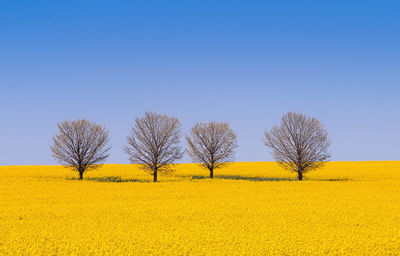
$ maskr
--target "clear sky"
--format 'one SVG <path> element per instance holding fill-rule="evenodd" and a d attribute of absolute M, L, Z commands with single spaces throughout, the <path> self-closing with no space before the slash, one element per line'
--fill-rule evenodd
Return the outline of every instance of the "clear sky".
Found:
<path fill-rule="evenodd" d="M 186 133 L 195 122 L 216 120 L 229 122 L 238 134 L 239 146 L 236 156 L 236 161 L 268 161 L 273 160 L 262 142 L 263 132 L 279 122 L 282 115 L 288 111 L 296 111 L 319 118 L 329 131 L 333 144 L 331 148 L 332 160 L 400 160 L 400 3 L 396 1 L 153 1 L 10 1 L 0 1 L 0 165 L 35 164 L 56 164 L 49 152 L 52 137 L 57 131 L 56 124 L 61 121 L 85 118 L 105 125 L 110 130 L 113 149 L 107 163 L 129 163 L 122 149 L 135 118 L 148 110 L 166 113 L 181 119 Z M 182 162 L 190 162 L 187 156 Z"/>

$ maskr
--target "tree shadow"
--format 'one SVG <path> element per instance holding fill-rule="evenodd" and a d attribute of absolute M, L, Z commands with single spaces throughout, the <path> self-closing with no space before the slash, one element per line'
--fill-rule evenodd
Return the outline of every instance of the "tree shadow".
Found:
<path fill-rule="evenodd" d="M 257 182 L 264 181 L 298 181 L 298 179 L 297 178 L 289 177 L 277 178 L 279 177 L 251 177 L 232 175 L 224 175 L 220 176 L 215 176 L 214 179 L 218 179 L 237 180 L 244 180 Z M 342 178 L 322 179 L 310 179 L 304 178 L 303 181 L 328 181 L 333 182 L 344 181 L 348 181 L 351 179 L 347 178 Z M 192 180 L 211 179 L 207 176 L 192 176 Z"/>
<path fill-rule="evenodd" d="M 152 182 L 149 180 L 129 179 L 124 179 L 119 176 L 106 176 L 102 177 L 88 177 L 83 179 L 89 181 L 101 182 L 120 183 L 130 182 L 147 183 Z M 67 177 L 68 180 L 79 180 L 78 178 L 74 177 Z"/>
<path fill-rule="evenodd" d="M 346 178 L 333 178 L 329 179 L 306 179 L 304 180 L 315 181 L 327 181 L 332 182 L 345 181 L 349 181 L 352 179 Z"/>
<path fill-rule="evenodd" d="M 257 181 L 294 181 L 297 179 L 287 177 L 287 178 L 266 177 L 248 177 L 244 176 L 228 175 L 224 175 L 222 176 L 214 176 L 214 179 L 221 179 L 234 180 L 238 180 Z M 193 180 L 210 179 L 208 176 L 192 176 L 192 178 Z"/>
<path fill-rule="evenodd" d="M 235 180 L 244 180 L 256 182 L 269 181 L 298 181 L 298 178 L 288 177 L 281 178 L 273 177 L 252 177 L 233 175 L 223 175 L 219 176 L 215 176 L 214 179 Z M 90 181 L 98 182 L 113 183 L 124 183 L 128 182 L 143 183 L 153 183 L 153 180 L 129 179 L 124 179 L 119 176 L 105 176 L 101 177 L 88 177 L 83 180 Z M 349 178 L 343 178 L 321 179 L 310 179 L 304 178 L 303 182 L 304 181 L 326 181 L 330 182 L 349 181 Z M 207 176 L 190 176 L 191 180 L 196 180 L 211 179 Z M 75 177 L 67 177 L 66 180 L 79 180 L 79 178 Z M 157 181 L 160 182 L 174 182 L 171 180 L 166 180 L 164 181 Z"/>

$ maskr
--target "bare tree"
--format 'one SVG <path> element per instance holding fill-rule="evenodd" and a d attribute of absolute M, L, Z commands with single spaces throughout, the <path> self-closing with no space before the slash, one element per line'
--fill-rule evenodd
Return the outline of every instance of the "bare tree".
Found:
<path fill-rule="evenodd" d="M 172 165 L 175 161 L 180 159 L 183 155 L 180 145 L 181 129 L 181 125 L 178 119 L 161 114 L 150 112 L 146 112 L 144 117 L 135 119 L 135 125 L 131 131 L 131 135 L 127 137 L 128 144 L 125 148 L 126 153 L 129 155 L 130 162 L 140 164 L 141 168 L 151 173 L 154 178 L 154 182 L 157 182 L 157 176 L 159 172 L 167 172 L 172 171 Z"/>
<path fill-rule="evenodd" d="M 216 122 L 211 122 L 209 123 L 198 123 L 192 128 L 190 136 L 185 136 L 189 147 L 188 146 L 187 152 L 194 162 L 198 162 L 210 171 L 210 178 L 213 178 L 215 169 L 223 167 L 227 162 L 232 161 L 237 145 L 237 135 L 230 127 L 228 123 Z"/>
<path fill-rule="evenodd" d="M 327 131 L 320 121 L 315 118 L 304 116 L 306 115 L 289 112 L 282 117 L 280 127 L 275 126 L 269 132 L 265 132 L 264 144 L 268 147 L 272 149 L 272 154 L 275 159 L 280 165 L 289 170 L 298 174 L 298 179 L 303 180 L 303 174 L 309 171 L 320 167 L 324 165 L 324 163 L 330 159 L 330 155 L 328 151 L 330 144 Z"/>
<path fill-rule="evenodd" d="M 67 121 L 58 124 L 59 133 L 53 138 L 53 146 L 50 147 L 53 157 L 61 164 L 74 169 L 79 172 L 80 178 L 82 181 L 84 172 L 89 169 L 94 169 L 100 166 L 99 163 L 104 162 L 109 155 L 108 153 L 111 148 L 108 144 L 109 142 L 109 131 L 104 127 L 83 119 L 81 120 L 76 120 L 71 122 Z"/>

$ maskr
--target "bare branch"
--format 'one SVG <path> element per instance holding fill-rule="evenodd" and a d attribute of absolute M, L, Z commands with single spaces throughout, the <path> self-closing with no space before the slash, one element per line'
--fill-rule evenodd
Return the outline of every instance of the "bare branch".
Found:
<path fill-rule="evenodd" d="M 305 116 L 305 115 L 290 112 L 282 117 L 280 127 L 275 126 L 269 132 L 265 132 L 264 144 L 268 147 L 272 149 L 272 155 L 279 164 L 290 171 L 297 172 L 299 180 L 302 180 L 303 174 L 309 171 L 320 167 L 331 158 L 328 150 L 330 143 L 327 131 L 320 121 L 315 118 Z"/>
<path fill-rule="evenodd" d="M 214 169 L 221 168 L 228 162 L 232 161 L 237 145 L 237 136 L 227 123 L 215 122 L 211 122 L 209 123 L 198 123 L 192 128 L 190 136 L 186 136 L 188 147 L 187 152 L 194 162 L 198 162 L 202 166 L 210 170 L 210 178 L 213 178 L 213 173 Z"/>
<path fill-rule="evenodd" d="M 66 121 L 58 125 L 59 132 L 53 139 L 53 146 L 50 147 L 53 157 L 61 164 L 74 169 L 80 173 L 80 179 L 83 179 L 83 173 L 88 169 L 93 169 L 99 167 L 99 163 L 104 162 L 109 155 L 108 153 L 111 148 L 108 144 L 109 142 L 109 133 L 107 129 L 95 123 L 82 119 L 70 122 Z"/>
<path fill-rule="evenodd" d="M 183 154 L 180 147 L 181 125 L 178 119 L 151 112 L 146 112 L 144 118 L 137 118 L 135 121 L 135 125 L 132 129 L 130 136 L 127 137 L 128 144 L 125 148 L 125 152 L 129 155 L 130 162 L 139 164 L 145 170 L 150 172 L 154 177 L 154 181 L 157 182 L 157 172 L 167 172 L 172 171 L 171 167 L 174 162 L 182 158 Z"/>

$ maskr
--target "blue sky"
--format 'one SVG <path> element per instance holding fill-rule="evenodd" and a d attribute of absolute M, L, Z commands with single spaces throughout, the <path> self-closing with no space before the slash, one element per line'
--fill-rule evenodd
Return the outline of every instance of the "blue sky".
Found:
<path fill-rule="evenodd" d="M 0 165 L 35 164 L 56 164 L 49 152 L 52 137 L 57 131 L 56 124 L 61 121 L 85 118 L 105 125 L 110 130 L 113 149 L 107 163 L 129 163 L 122 149 L 135 118 L 148 110 L 166 113 L 181 119 L 186 133 L 195 122 L 216 120 L 229 122 L 238 134 L 239 146 L 236 156 L 236 161 L 272 161 L 271 155 L 262 143 L 263 132 L 279 122 L 282 115 L 288 111 L 294 111 L 317 117 L 324 123 L 332 139 L 332 160 L 400 160 L 400 4 L 395 1 L 96 1 L 0 1 Z M 186 156 L 182 162 L 191 161 Z"/>

